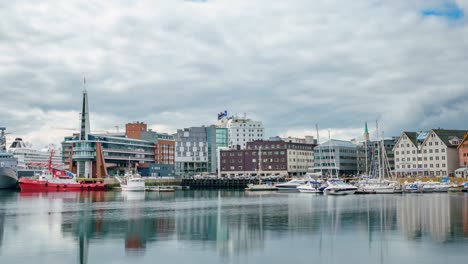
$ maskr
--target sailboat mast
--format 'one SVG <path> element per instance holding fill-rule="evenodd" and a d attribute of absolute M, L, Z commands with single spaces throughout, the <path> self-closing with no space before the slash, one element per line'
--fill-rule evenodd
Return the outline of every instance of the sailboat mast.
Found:
<path fill-rule="evenodd" d="M 377 163 L 373 163 L 377 166 L 377 170 L 379 181 L 381 178 L 381 169 L 380 148 L 379 130 L 378 120 L 376 120 L 376 133 L 377 141 L 376 139 L 377 144 L 376 148 L 375 146 L 376 154 L 378 161 Z"/>
<path fill-rule="evenodd" d="M 329 175 L 332 176 L 331 161 L 332 161 L 331 158 L 331 143 L 330 134 L 330 130 L 328 130 L 328 135 L 329 143 L 328 147 L 329 153 Z"/>

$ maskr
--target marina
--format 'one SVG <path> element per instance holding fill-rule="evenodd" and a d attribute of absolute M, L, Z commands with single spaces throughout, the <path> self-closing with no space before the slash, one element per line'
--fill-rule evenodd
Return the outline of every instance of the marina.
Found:
<path fill-rule="evenodd" d="M 344 258 L 353 263 L 440 263 L 450 259 L 450 263 L 463 263 L 466 257 L 461 253 L 468 245 L 468 193 L 419 193 L 408 195 L 351 195 L 345 196 L 309 195 L 287 192 L 246 192 L 239 190 L 189 190 L 168 193 L 148 192 L 69 192 L 25 193 L 0 190 L 0 263 L 58 263 L 154 263 L 154 259 L 172 263 L 190 262 L 195 255 L 205 263 L 282 263 L 286 262 L 309 263 L 311 255 L 317 263 L 342 263 Z M 46 233 L 39 231 L 44 228 L 48 229 Z M 28 249 L 24 255 L 24 244 Z"/>

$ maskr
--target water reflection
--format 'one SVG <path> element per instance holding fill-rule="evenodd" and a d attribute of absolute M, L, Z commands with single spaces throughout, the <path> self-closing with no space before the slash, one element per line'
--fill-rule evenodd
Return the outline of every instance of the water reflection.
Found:
<path fill-rule="evenodd" d="M 314 255 L 315 260 L 333 263 L 342 262 L 344 256 L 358 252 L 362 262 L 362 258 L 382 263 L 398 262 L 398 257 L 391 253 L 398 251 L 401 256 L 412 256 L 407 248 L 417 243 L 429 247 L 427 255 L 433 256 L 437 250 L 432 252 L 431 244 L 449 243 L 456 241 L 463 246 L 468 245 L 468 196 L 461 194 L 427 194 L 352 196 L 346 197 L 318 196 L 290 193 L 249 193 L 230 191 L 186 191 L 173 193 L 128 193 L 110 192 L 78 193 L 0 193 L 0 259 L 3 264 L 38 259 L 52 263 L 74 262 L 83 263 L 103 261 L 102 253 L 107 251 L 105 259 L 113 260 L 139 258 L 144 262 L 149 262 L 164 249 L 175 258 L 183 258 L 184 254 L 205 252 L 214 263 L 220 262 L 218 257 L 227 261 L 245 259 L 269 261 L 277 264 L 281 258 L 288 259 L 281 252 L 290 250 L 298 262 L 306 262 L 310 258 L 299 255 L 305 250 Z M 60 255 L 60 261 L 47 257 L 54 254 Z M 28 245 L 28 252 L 24 254 L 24 245 Z"/>

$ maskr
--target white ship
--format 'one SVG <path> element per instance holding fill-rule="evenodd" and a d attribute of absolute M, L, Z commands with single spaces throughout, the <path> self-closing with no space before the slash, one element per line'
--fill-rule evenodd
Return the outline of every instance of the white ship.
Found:
<path fill-rule="evenodd" d="M 36 174 L 40 173 L 47 168 L 50 156 L 50 152 L 46 149 L 47 150 L 37 150 L 27 146 L 26 145 L 21 138 L 16 138 L 9 147 L 8 152 L 18 159 L 18 169 L 17 173 L 18 177 L 31 177 Z M 57 168 L 63 168 L 63 164 L 61 151 L 56 151 L 52 159 L 52 167 Z"/>
<path fill-rule="evenodd" d="M 17 182 L 17 159 L 10 153 L 6 153 L 6 141 L 4 132 L 5 128 L 1 126 L 0 131 L 1 131 L 0 138 L 0 189 L 11 188 L 15 187 Z"/>

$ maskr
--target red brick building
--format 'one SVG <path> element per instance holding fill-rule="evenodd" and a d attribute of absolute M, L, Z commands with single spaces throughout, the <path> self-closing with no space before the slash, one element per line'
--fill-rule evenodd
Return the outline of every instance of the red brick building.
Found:
<path fill-rule="evenodd" d="M 127 123 L 125 126 L 126 136 L 127 138 L 140 139 L 141 139 L 141 134 L 143 131 L 147 131 L 147 124 L 142 122 L 137 121 L 132 123 Z"/>
<path fill-rule="evenodd" d="M 292 175 L 296 176 L 303 175 L 313 166 L 313 152 L 314 144 L 292 143 L 279 140 L 269 141 L 257 140 L 259 141 L 248 142 L 245 150 L 225 150 L 221 151 L 220 159 L 221 175 L 225 176 L 242 174 L 247 175 Z"/>
<path fill-rule="evenodd" d="M 462 167 L 468 167 L 468 132 L 464 137 L 462 141 L 460 143 L 458 147 L 459 155 L 459 166 Z"/>

